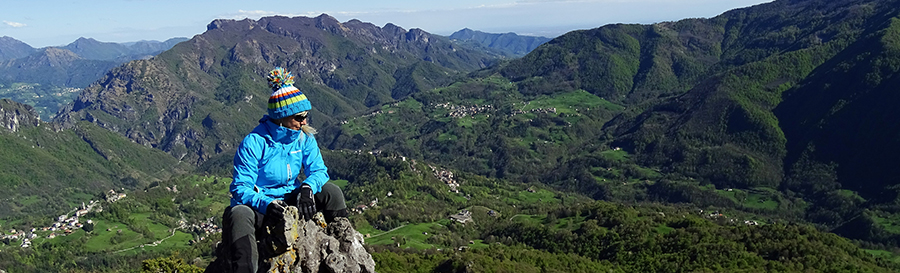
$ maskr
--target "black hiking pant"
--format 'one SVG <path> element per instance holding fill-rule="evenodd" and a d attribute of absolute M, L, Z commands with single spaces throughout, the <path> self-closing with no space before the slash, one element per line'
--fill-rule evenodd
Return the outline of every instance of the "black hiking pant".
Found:
<path fill-rule="evenodd" d="M 257 238 L 263 232 L 264 218 L 263 214 L 246 205 L 237 205 L 225 209 L 223 216 L 223 241 L 226 245 L 228 263 L 233 273 L 255 273 L 258 269 L 259 255 L 257 245 Z M 322 212 L 328 222 L 332 221 L 336 217 L 344 217 L 348 215 L 342 190 L 332 183 L 326 183 L 320 192 L 314 195 L 317 210 Z"/>

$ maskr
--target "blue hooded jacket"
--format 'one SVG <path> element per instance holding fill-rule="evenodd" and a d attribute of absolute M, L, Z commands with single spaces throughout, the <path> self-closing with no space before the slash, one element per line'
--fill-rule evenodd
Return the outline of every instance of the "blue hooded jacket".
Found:
<path fill-rule="evenodd" d="M 302 131 L 292 130 L 275 124 L 269 116 L 264 116 L 257 127 L 248 135 L 244 138 L 234 157 L 233 181 L 230 187 L 232 206 L 241 204 L 250 206 L 261 213 L 265 213 L 267 205 L 275 199 L 282 199 L 285 195 L 301 185 L 297 178 L 302 167 L 307 178 L 302 183 L 309 184 L 314 194 L 320 192 L 321 188 L 329 179 L 321 154 L 314 137 Z"/>

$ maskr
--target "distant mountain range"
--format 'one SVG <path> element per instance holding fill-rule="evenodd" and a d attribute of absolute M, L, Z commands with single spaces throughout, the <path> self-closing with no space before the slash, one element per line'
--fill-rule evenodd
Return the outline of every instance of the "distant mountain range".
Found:
<path fill-rule="evenodd" d="M 101 42 L 91 38 L 80 38 L 70 44 L 60 47 L 47 47 L 39 49 L 32 47 L 25 43 L 8 36 L 0 37 L 0 61 L 4 61 L 26 57 L 35 53 L 41 53 L 42 49 L 55 48 L 64 49 L 72 52 L 84 59 L 91 60 L 98 60 L 122 62 L 154 56 L 170 48 L 180 42 L 188 40 L 187 38 L 172 38 L 162 42 L 156 41 L 144 41 L 121 43 Z"/>
<path fill-rule="evenodd" d="M 187 40 L 186 38 L 173 38 L 164 42 L 150 41 L 144 41 L 125 44 L 101 42 L 88 38 L 81 38 L 63 47 L 47 47 L 39 49 L 33 48 L 22 42 L 9 37 L 0 37 L 0 83 L 33 83 L 43 85 L 82 88 L 97 80 L 110 69 L 120 64 L 131 60 L 148 58 L 156 55 L 180 42 Z"/>
<path fill-rule="evenodd" d="M 172 38 L 162 42 L 156 41 L 144 41 L 125 43 L 114 43 L 102 42 L 89 38 L 79 38 L 79 39 L 61 48 L 69 50 L 86 59 L 97 60 L 105 60 L 123 62 L 151 57 L 169 49 L 176 44 L 188 40 L 187 38 Z"/>
<path fill-rule="evenodd" d="M 8 98 L 33 105 L 46 121 L 64 105 L 70 103 L 78 93 L 68 92 L 68 88 L 84 88 L 99 79 L 111 69 L 127 61 L 149 58 L 187 39 L 183 38 L 173 38 L 163 42 L 151 41 L 144 41 L 122 44 L 101 42 L 88 38 L 81 38 L 63 47 L 48 47 L 36 49 L 22 42 L 9 37 L 0 37 L 0 98 Z"/>
<path fill-rule="evenodd" d="M 503 56 L 516 58 L 524 56 L 539 46 L 551 40 L 550 38 L 518 35 L 515 33 L 509 33 L 497 34 L 478 31 L 465 28 L 454 33 L 449 36 L 450 39 L 477 47 L 482 47 L 486 50 L 496 52 Z"/>
<path fill-rule="evenodd" d="M 110 60 L 88 59 L 64 48 L 49 47 L 47 48 L 39 49 L 27 56 L 0 62 L 0 82 L 13 83 L 32 83 L 47 86 L 54 86 L 83 88 L 95 81 L 110 69 L 121 63 Z"/>

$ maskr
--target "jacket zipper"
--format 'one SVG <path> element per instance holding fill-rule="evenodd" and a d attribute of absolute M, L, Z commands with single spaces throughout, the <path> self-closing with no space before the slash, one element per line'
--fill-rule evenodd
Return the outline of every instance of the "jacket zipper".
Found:
<path fill-rule="evenodd" d="M 287 163 L 287 175 L 286 182 L 290 182 L 292 174 L 291 167 L 290 163 Z"/>

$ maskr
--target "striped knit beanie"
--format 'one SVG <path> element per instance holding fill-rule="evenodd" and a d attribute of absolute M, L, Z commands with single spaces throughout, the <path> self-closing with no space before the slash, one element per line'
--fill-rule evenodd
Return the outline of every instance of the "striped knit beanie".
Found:
<path fill-rule="evenodd" d="M 293 86 L 294 78 L 291 73 L 280 67 L 277 67 L 271 71 L 267 77 L 268 83 L 273 92 L 268 101 L 268 115 L 274 119 L 278 119 L 297 114 L 311 109 L 311 105 L 308 99 L 300 90 Z"/>

